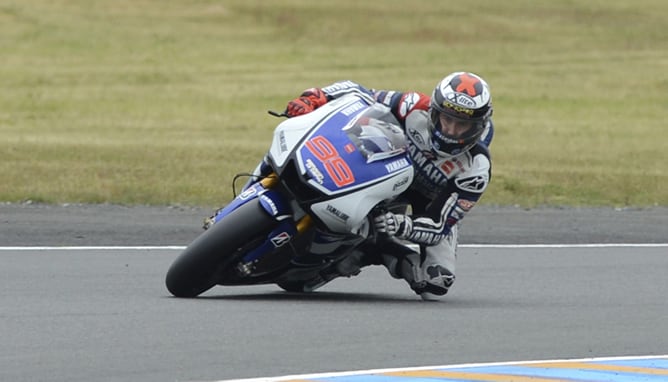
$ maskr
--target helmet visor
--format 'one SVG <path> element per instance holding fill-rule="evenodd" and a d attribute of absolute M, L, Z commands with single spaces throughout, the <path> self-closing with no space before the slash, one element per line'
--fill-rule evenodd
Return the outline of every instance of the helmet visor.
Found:
<path fill-rule="evenodd" d="M 480 119 L 469 119 L 459 118 L 447 113 L 433 109 L 431 114 L 432 122 L 432 137 L 433 139 L 432 144 L 434 149 L 438 155 L 445 156 L 456 155 L 468 149 L 475 144 L 484 130 L 484 120 Z"/>
<path fill-rule="evenodd" d="M 439 118 L 440 124 L 438 124 L 440 129 L 440 133 L 447 137 L 454 139 L 460 139 L 466 137 L 474 128 L 475 123 L 471 120 L 466 120 L 453 117 L 449 115 L 443 113 L 439 113 Z"/>
<path fill-rule="evenodd" d="M 477 135 L 479 130 L 483 127 L 483 121 L 478 119 L 469 119 L 459 118 L 447 113 L 436 110 L 432 110 L 432 121 L 437 133 L 441 136 L 449 139 L 455 141 L 465 140 L 473 136 Z"/>

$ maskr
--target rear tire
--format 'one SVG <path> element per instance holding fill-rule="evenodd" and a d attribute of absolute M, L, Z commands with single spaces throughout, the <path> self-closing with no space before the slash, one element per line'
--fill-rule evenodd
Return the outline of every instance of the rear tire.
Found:
<path fill-rule="evenodd" d="M 237 249 L 260 235 L 267 235 L 277 223 L 261 206 L 257 198 L 241 206 L 199 236 L 178 256 L 169 269 L 166 276 L 166 286 L 170 293 L 177 297 L 195 297 L 215 286 L 218 282 L 218 278 L 224 269 L 234 263 Z"/>

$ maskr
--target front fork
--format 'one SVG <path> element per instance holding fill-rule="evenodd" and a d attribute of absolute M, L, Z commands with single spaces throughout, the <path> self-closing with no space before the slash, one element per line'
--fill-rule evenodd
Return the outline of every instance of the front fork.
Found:
<path fill-rule="evenodd" d="M 212 218 L 212 224 L 216 223 L 244 204 L 254 199 L 259 199 L 260 204 L 267 213 L 280 223 L 268 234 L 266 239 L 259 245 L 255 247 L 245 254 L 240 261 L 237 268 L 241 275 L 247 275 L 251 273 L 254 267 L 254 263 L 264 255 L 287 244 L 296 236 L 308 230 L 312 225 L 312 219 L 307 213 L 295 223 L 290 205 L 281 194 L 274 189 L 278 184 L 278 176 L 272 173 L 248 187 L 229 204 L 224 208 L 218 211 Z"/>

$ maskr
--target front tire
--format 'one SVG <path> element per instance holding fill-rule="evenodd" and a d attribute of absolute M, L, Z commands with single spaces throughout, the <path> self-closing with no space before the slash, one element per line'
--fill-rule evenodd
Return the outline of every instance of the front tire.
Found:
<path fill-rule="evenodd" d="M 199 236 L 180 254 L 168 270 L 166 277 L 166 286 L 170 293 L 177 297 L 195 297 L 216 285 L 221 271 L 233 262 L 237 249 L 260 235 L 267 235 L 277 223 L 261 206 L 258 199 L 254 199 L 238 208 Z"/>

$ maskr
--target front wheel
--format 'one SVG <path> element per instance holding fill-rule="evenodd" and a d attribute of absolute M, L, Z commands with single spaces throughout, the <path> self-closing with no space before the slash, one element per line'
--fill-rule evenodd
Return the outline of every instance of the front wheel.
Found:
<path fill-rule="evenodd" d="M 253 239 L 262 235 L 266 236 L 277 223 L 261 206 L 257 198 L 241 206 L 196 238 L 177 258 L 168 270 L 166 277 L 166 286 L 170 293 L 177 297 L 195 297 L 211 288 L 217 284 L 220 273 L 235 260 L 237 249 L 243 246 Z"/>

